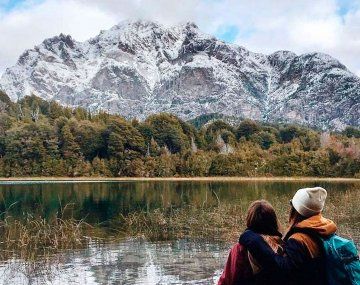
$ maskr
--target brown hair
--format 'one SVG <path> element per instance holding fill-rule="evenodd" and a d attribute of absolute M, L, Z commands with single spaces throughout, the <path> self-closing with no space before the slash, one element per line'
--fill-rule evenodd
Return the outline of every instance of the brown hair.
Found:
<path fill-rule="evenodd" d="M 272 205 L 268 201 L 264 200 L 257 200 L 252 203 L 249 208 L 247 213 L 246 222 L 247 228 L 259 234 L 262 234 L 276 236 L 281 236 L 279 227 L 279 223 L 274 209 Z"/>
<path fill-rule="evenodd" d="M 293 229 L 296 225 L 297 224 L 306 219 L 307 218 L 303 216 L 299 213 L 297 211 L 293 206 L 291 201 L 290 200 L 291 207 L 289 215 L 289 225 L 284 236 L 283 240 L 288 240 L 289 238 L 293 233 Z"/>
<path fill-rule="evenodd" d="M 307 218 L 303 216 L 299 213 L 297 211 L 291 203 L 291 209 L 289 215 L 289 226 L 290 228 L 293 227 L 300 222 L 306 219 Z"/>

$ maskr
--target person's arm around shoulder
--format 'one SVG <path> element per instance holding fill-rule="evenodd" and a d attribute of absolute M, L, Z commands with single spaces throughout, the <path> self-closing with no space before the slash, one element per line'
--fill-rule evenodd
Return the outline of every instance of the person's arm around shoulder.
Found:
<path fill-rule="evenodd" d="M 250 277 L 252 273 L 250 266 L 246 259 L 247 253 L 245 249 L 241 244 L 237 243 L 231 249 L 223 272 L 218 282 L 218 285 L 233 285 L 238 284 L 239 281 L 243 279 L 244 280 Z M 244 284 L 246 283 L 241 283 Z"/>
<path fill-rule="evenodd" d="M 240 237 L 239 242 L 243 244 L 250 252 L 261 266 L 265 268 L 271 268 L 279 271 L 283 276 L 292 275 L 300 266 L 306 262 L 307 258 L 306 250 L 304 250 L 303 244 L 298 242 L 296 239 L 291 238 L 285 243 L 284 248 L 284 255 L 280 255 L 276 254 L 264 240 L 261 236 L 255 233 L 250 230 L 246 230 Z"/>

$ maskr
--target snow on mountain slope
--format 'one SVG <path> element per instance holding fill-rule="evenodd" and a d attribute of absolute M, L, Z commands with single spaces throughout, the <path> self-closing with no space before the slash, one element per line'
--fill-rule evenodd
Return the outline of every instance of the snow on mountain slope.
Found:
<path fill-rule="evenodd" d="M 94 110 L 102 109 L 114 113 L 119 113 L 127 117 L 136 117 L 142 119 L 150 114 L 164 111 L 173 113 L 185 119 L 191 119 L 203 114 L 216 113 L 238 117 L 245 117 L 264 121 L 291 122 L 319 127 L 323 129 L 342 129 L 348 125 L 360 126 L 360 79 L 349 71 L 335 59 L 327 55 L 319 53 L 304 54 L 299 56 L 289 51 L 280 51 L 269 55 L 265 55 L 251 52 L 242 47 L 225 43 L 201 32 L 195 24 L 189 23 L 167 28 L 157 23 L 145 21 L 125 21 L 106 31 L 101 31 L 99 35 L 85 42 L 78 42 L 63 34 L 46 40 L 39 45 L 21 55 L 16 65 L 6 70 L 0 81 L 0 86 L 14 101 L 32 93 L 48 100 L 55 100 L 67 106 L 80 106 Z"/>

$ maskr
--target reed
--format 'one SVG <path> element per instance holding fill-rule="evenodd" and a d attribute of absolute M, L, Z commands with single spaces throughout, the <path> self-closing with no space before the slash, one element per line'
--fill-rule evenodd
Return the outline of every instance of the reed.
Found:
<path fill-rule="evenodd" d="M 216 206 L 205 205 L 199 206 L 184 206 L 179 208 L 169 207 L 163 207 L 147 211 L 139 211 L 120 216 L 106 223 L 97 225 L 90 225 L 83 220 L 77 220 L 70 216 L 65 218 L 62 210 L 58 217 L 48 220 L 40 216 L 25 215 L 23 219 L 15 219 L 8 215 L 0 221 L 0 259 L 7 259 L 15 257 L 27 260 L 34 259 L 38 256 L 45 256 L 66 249 L 86 248 L 92 242 L 100 243 L 109 242 L 124 238 L 141 238 L 153 241 L 183 239 L 200 239 L 211 241 L 236 242 L 240 233 L 244 230 L 248 202 L 240 203 L 223 203 L 219 200 Z M 324 215 L 334 220 L 338 225 L 340 234 L 360 241 L 360 208 L 348 205 L 360 205 L 360 190 L 352 189 L 335 200 L 329 199 L 325 210 Z M 271 202 L 276 210 L 281 223 L 285 230 L 289 208 L 288 200 L 279 199 Z"/>
<path fill-rule="evenodd" d="M 9 215 L 0 221 L 0 259 L 9 259 L 10 257 L 19 258 L 26 260 L 34 259 L 38 256 L 47 256 L 64 249 L 85 248 L 91 240 L 89 235 L 93 227 L 82 220 L 77 220 L 73 218 L 62 219 L 58 217 L 48 220 L 40 216 L 34 216 L 27 214 L 21 219 L 15 219 Z"/>
<path fill-rule="evenodd" d="M 248 205 L 236 204 L 221 204 L 219 200 L 218 206 L 208 207 L 202 207 L 188 206 L 180 208 L 160 208 L 149 211 L 143 211 L 131 213 L 125 216 L 120 216 L 112 227 L 116 228 L 120 236 L 137 237 L 141 237 L 150 240 L 168 240 L 186 238 L 190 238 L 211 240 L 229 242 L 235 242 L 240 234 L 245 228 L 245 218 Z M 360 241 L 360 234 L 359 230 L 360 222 L 360 208 L 348 205 L 360 205 L 360 191 L 353 190 L 344 193 L 341 197 L 335 201 L 329 200 L 324 211 L 324 216 L 334 220 L 337 224 L 341 235 Z M 286 231 L 289 208 L 289 200 L 278 200 L 272 202 L 282 226 L 282 231 Z"/>
<path fill-rule="evenodd" d="M 150 240 L 163 240 L 189 238 L 212 240 L 225 240 L 223 241 L 233 240 L 243 228 L 244 210 L 238 205 L 219 205 L 219 206 L 208 208 L 199 208 L 192 206 L 185 207 L 176 209 L 172 208 L 168 209 L 158 209 L 148 212 L 138 212 L 132 213 L 126 216 L 120 216 L 120 222 L 122 225 L 122 233 L 127 236 L 140 237 Z"/>

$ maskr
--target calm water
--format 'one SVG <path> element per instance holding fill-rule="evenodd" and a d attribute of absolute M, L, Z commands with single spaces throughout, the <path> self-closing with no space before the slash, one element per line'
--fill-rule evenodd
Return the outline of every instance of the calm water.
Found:
<path fill-rule="evenodd" d="M 227 254 L 228 246 L 218 244 L 200 243 L 186 241 L 162 242 L 154 243 L 132 240 L 126 240 L 117 244 L 110 244 L 100 247 L 95 245 L 83 250 L 72 252 L 68 251 L 52 257 L 50 262 L 44 263 L 40 262 L 31 266 L 24 264 L 17 260 L 10 261 L 0 267 L 1 284 L 54 284 L 58 285 L 67 284 L 164 284 L 213 284 L 220 274 Z"/>
<path fill-rule="evenodd" d="M 82 218 L 86 217 L 87 222 L 94 224 L 103 223 L 106 227 L 106 221 L 114 219 L 121 214 L 127 214 L 134 211 L 149 210 L 161 207 L 181 207 L 188 205 L 211 207 L 219 203 L 238 203 L 246 208 L 251 201 L 261 198 L 269 200 L 278 210 L 288 207 L 288 201 L 298 188 L 313 186 L 321 186 L 327 189 L 329 193 L 329 215 L 339 223 L 343 229 L 359 243 L 360 210 L 358 205 L 360 194 L 360 183 L 298 182 L 253 182 L 113 182 L 49 183 L 0 183 L 0 212 L 6 211 L 13 216 L 20 217 L 25 213 L 40 214 L 50 218 L 58 214 L 60 209 L 68 204 L 66 215 Z M 93 244 L 88 248 L 62 252 L 30 265 L 15 259 L 0 261 L 0 284 L 213 284 L 221 272 L 230 245 L 226 243 L 180 240 L 169 242 L 149 242 L 133 239 L 129 239 L 114 243 L 101 245 Z"/>

